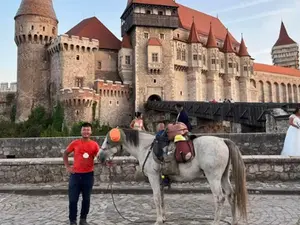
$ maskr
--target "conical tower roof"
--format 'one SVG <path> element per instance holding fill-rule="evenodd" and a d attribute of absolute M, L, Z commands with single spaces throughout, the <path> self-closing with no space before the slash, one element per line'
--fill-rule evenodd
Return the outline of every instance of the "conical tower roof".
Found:
<path fill-rule="evenodd" d="M 227 32 L 226 36 L 222 50 L 222 52 L 227 53 L 234 53 L 233 47 L 232 46 L 232 42 L 229 32 Z"/>
<path fill-rule="evenodd" d="M 242 37 L 240 46 L 238 55 L 242 57 L 245 56 L 250 56 L 247 50 L 247 48 L 244 41 L 243 37 Z"/>
<path fill-rule="evenodd" d="M 281 22 L 281 25 L 279 37 L 277 41 L 274 46 L 274 47 L 277 46 L 287 45 L 296 43 L 295 41 L 290 38 L 286 30 L 285 26 L 283 22 Z"/>
<path fill-rule="evenodd" d="M 132 47 L 129 35 L 127 34 L 126 33 L 123 37 L 121 45 L 122 48 L 127 48 L 131 49 Z"/>
<path fill-rule="evenodd" d="M 207 41 L 206 47 L 209 48 L 216 48 L 218 47 L 217 44 L 214 33 L 212 25 L 212 23 L 210 23 L 210 28 Z"/>
<path fill-rule="evenodd" d="M 52 0 L 22 0 L 21 4 L 17 13 L 15 17 L 15 19 L 20 16 L 25 15 L 34 15 L 41 16 L 53 19 L 57 21 L 58 21 L 53 7 L 53 3 Z"/>
<path fill-rule="evenodd" d="M 188 40 L 188 43 L 200 43 L 200 40 L 199 39 L 197 30 L 195 22 L 193 21 L 190 32 Z"/>

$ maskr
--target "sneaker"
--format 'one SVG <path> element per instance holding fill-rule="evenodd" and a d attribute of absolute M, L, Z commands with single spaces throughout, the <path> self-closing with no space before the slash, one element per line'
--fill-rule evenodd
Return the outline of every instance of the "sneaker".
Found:
<path fill-rule="evenodd" d="M 70 225 L 77 225 L 77 223 L 75 222 L 70 222 Z"/>
<path fill-rule="evenodd" d="M 86 220 L 87 219 L 80 219 L 79 225 L 89 225 Z"/>

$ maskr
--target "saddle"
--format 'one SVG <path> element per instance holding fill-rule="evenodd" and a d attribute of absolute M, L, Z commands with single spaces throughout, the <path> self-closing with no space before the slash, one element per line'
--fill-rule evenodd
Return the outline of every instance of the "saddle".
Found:
<path fill-rule="evenodd" d="M 178 165 L 182 163 L 186 163 L 191 161 L 195 157 L 195 153 L 193 143 L 193 136 L 188 135 L 185 131 L 184 125 L 180 124 L 180 129 L 178 134 L 175 129 L 171 130 L 172 134 L 168 133 L 168 129 L 164 131 L 161 135 L 156 136 L 155 140 L 153 141 L 152 148 L 154 160 L 162 165 L 163 174 L 168 175 L 179 175 L 179 170 Z M 182 131 L 184 131 L 185 135 L 182 135 Z M 170 141 L 170 136 L 172 138 Z"/>

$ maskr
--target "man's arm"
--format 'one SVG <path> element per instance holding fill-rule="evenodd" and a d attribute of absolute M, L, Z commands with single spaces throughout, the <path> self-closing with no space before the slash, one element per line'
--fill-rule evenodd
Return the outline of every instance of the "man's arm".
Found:
<path fill-rule="evenodd" d="M 63 159 L 66 170 L 71 173 L 74 173 L 73 169 L 74 168 L 70 166 L 68 159 L 69 155 L 74 151 L 72 143 L 71 143 L 64 152 L 63 155 Z"/>

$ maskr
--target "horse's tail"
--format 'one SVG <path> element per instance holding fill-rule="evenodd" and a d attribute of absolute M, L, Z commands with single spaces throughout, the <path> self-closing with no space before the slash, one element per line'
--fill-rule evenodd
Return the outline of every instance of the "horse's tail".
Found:
<path fill-rule="evenodd" d="M 229 149 L 229 154 L 232 165 L 232 174 L 234 178 L 235 185 L 234 198 L 234 203 L 237 204 L 238 209 L 240 213 L 241 217 L 247 220 L 247 210 L 248 194 L 246 186 L 246 175 L 244 162 L 242 158 L 242 156 L 238 147 L 234 142 L 228 139 L 224 139 L 224 141 L 228 147 Z"/>

